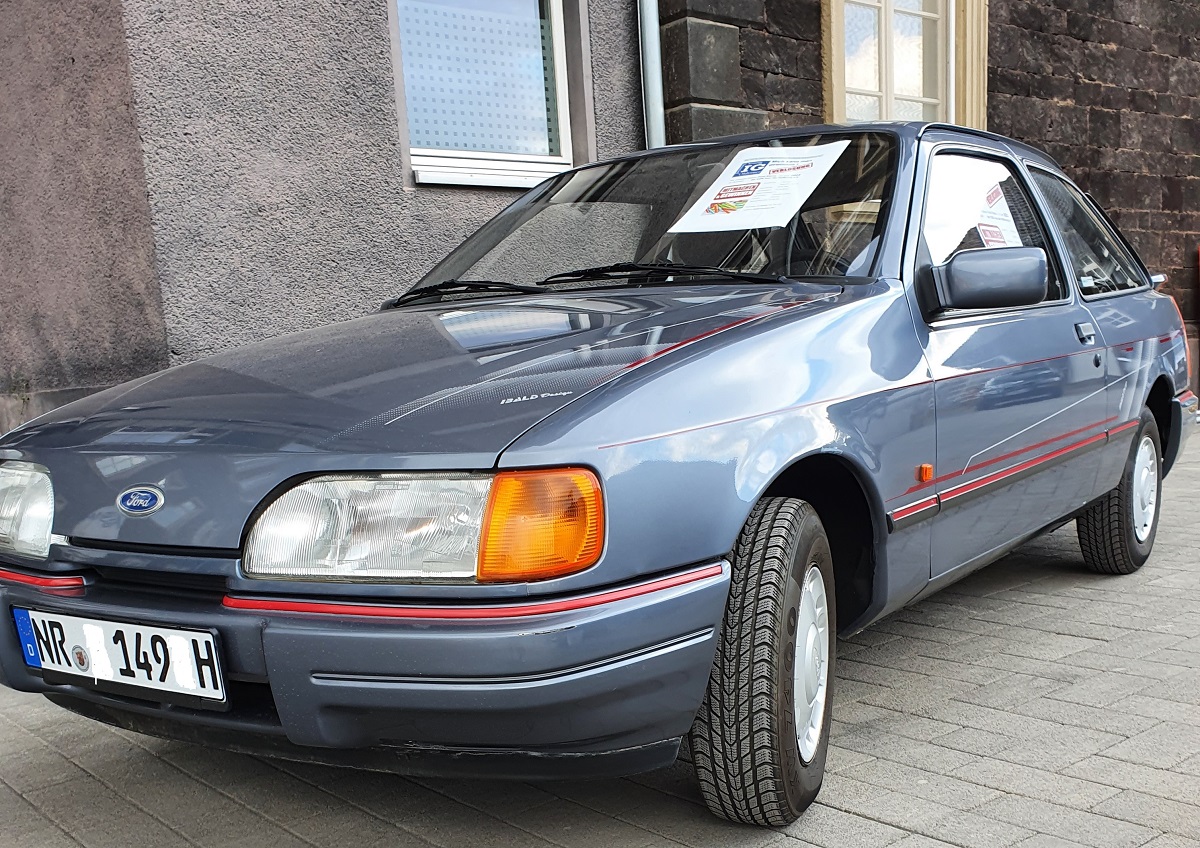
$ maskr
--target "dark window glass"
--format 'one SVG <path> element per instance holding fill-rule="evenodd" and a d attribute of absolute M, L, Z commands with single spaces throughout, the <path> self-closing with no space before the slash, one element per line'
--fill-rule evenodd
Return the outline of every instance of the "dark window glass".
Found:
<path fill-rule="evenodd" d="M 1065 180 L 1047 172 L 1033 170 L 1033 179 L 1046 200 L 1052 218 L 1061 231 L 1069 253 L 1073 272 L 1083 295 L 1094 295 L 1137 288 L 1146 284 L 1137 262 L 1079 190 Z"/>
<path fill-rule="evenodd" d="M 1066 291 L 1054 266 L 1053 255 L 1040 222 L 1024 189 L 1008 166 L 998 161 L 959 154 L 939 154 L 933 159 L 922 229 L 922 237 L 934 265 L 943 264 L 959 251 L 1005 247 L 1038 247 L 1046 251 L 1049 267 L 1047 301 L 1065 299 Z"/>

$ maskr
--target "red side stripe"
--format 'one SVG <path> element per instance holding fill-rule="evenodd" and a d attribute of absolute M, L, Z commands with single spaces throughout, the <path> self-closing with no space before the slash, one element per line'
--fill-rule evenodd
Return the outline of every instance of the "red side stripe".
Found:
<path fill-rule="evenodd" d="M 616 443 L 601 445 L 599 449 L 610 449 L 663 438 L 667 438 L 736 423 L 780 415 L 818 406 L 829 406 L 850 400 L 855 400 L 876 392 L 842 395 L 830 400 L 814 401 L 733 418 L 727 419 Z M 924 380 L 913 383 L 900 384 L 879 390 L 878 393 L 893 392 L 917 388 L 931 384 L 933 380 Z"/>
<path fill-rule="evenodd" d="M 1107 439 L 1108 434 L 1101 433 L 1046 454 L 1029 460 L 1020 464 L 948 490 L 941 495 L 941 500 L 944 502 L 984 486 L 1022 472 L 1028 469 L 1050 461 L 1070 452 L 1099 441 Z"/>
<path fill-rule="evenodd" d="M 1115 415 L 1103 421 L 1087 425 L 1031 445 L 974 465 L 973 469 L 982 469 L 1062 440 L 1098 427 L 1102 427 L 1118 419 Z M 964 469 L 943 475 L 925 483 L 919 483 L 905 491 L 900 497 L 964 475 L 968 469 Z"/>
<path fill-rule="evenodd" d="M 968 493 L 1018 474 L 1024 471 L 1049 462 L 1078 449 L 1108 438 L 1112 434 L 1136 425 L 1141 422 L 1134 420 L 1107 432 L 1098 434 L 1021 463 L 1017 465 L 952 488 L 942 493 L 901 508 L 891 513 L 892 522 L 896 522 L 932 506 L 945 503 Z"/>
<path fill-rule="evenodd" d="M 987 374 L 997 371 L 1012 369 L 1085 355 L 1103 350 L 1122 348 L 1126 351 L 1133 351 L 1136 344 L 1153 341 L 1153 337 L 1143 339 L 1138 339 L 1110 345 L 1098 348 L 1092 348 L 1086 351 L 1078 351 L 1062 355 L 978 369 L 973 371 L 939 377 L 935 382 L 940 382 Z M 1171 339 L 1170 335 L 1166 340 Z"/>
<path fill-rule="evenodd" d="M 631 369 L 685 346 L 733 328 L 788 309 L 813 302 L 818 299 L 807 299 L 781 305 L 728 323 L 670 345 L 661 350 L 639 359 L 626 366 L 626 370 Z"/>
<path fill-rule="evenodd" d="M 923 510 L 937 505 L 939 501 L 938 496 L 933 496 L 897 510 L 892 513 L 892 521 L 898 521 Z"/>
<path fill-rule="evenodd" d="M 760 316 L 757 315 L 741 319 L 718 327 L 668 346 L 659 351 L 638 359 L 626 366 L 626 370 L 635 368 L 647 362 L 690 344 L 745 323 Z"/>
<path fill-rule="evenodd" d="M 699 569 L 633 586 L 570 599 L 488 607 L 401 606 L 309 601 L 291 601 L 255 598 L 225 597 L 222 603 L 226 608 L 261 612 L 303 613 L 409 619 L 434 619 L 455 620 L 512 618 L 578 610 L 636 597 L 722 575 L 722 565 L 714 564 Z"/>
<path fill-rule="evenodd" d="M 1137 426 L 1140 424 L 1140 420 L 1132 420 L 1109 430 L 1109 436 L 1119 433 Z"/>
<path fill-rule="evenodd" d="M 0 580 L 42 588 L 70 588 L 83 587 L 85 583 L 83 577 L 77 575 L 65 576 L 37 576 L 0 568 Z"/>

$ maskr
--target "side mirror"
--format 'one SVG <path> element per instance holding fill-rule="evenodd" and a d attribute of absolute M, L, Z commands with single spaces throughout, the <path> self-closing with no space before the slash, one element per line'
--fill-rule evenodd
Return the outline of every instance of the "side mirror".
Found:
<path fill-rule="evenodd" d="M 1047 258 L 1043 249 L 1030 246 L 967 250 L 957 253 L 945 264 L 931 268 L 939 307 L 943 309 L 996 309 L 1034 305 L 1044 300 L 1047 294 L 1048 276 Z"/>
<path fill-rule="evenodd" d="M 1150 276 L 1150 287 L 1155 290 L 1159 289 L 1164 284 L 1168 281 L 1168 277 L 1166 274 L 1158 273 Z"/>

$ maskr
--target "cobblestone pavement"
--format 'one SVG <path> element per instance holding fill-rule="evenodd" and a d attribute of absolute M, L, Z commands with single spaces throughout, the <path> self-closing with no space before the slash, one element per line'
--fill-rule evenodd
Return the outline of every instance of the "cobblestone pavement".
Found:
<path fill-rule="evenodd" d="M 0 846 L 244 847 L 540 846 L 626 848 L 673 845 L 799 848 L 810 844 L 830 848 L 971 846 L 1200 848 L 1200 562 L 1195 545 L 1200 499 L 1200 444 L 1195 443 L 1167 482 L 1162 522 L 1153 558 L 1137 576 L 1104 578 L 1084 572 L 1072 525 L 841 644 L 830 770 L 818 804 L 786 830 L 757 829 L 720 822 L 703 809 L 687 764 L 627 780 L 536 784 L 422 780 L 262 760 L 120 733 L 57 709 L 40 697 L 0 690 Z"/>

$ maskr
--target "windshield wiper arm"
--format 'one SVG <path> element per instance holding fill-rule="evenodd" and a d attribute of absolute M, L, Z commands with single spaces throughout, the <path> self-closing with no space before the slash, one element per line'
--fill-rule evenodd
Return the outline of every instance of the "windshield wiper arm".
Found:
<path fill-rule="evenodd" d="M 619 262 L 607 265 L 561 272 L 545 278 L 542 282 L 546 283 L 563 280 L 610 279 L 641 274 L 648 275 L 719 276 L 756 282 L 790 283 L 795 281 L 787 276 L 726 269 L 716 266 L 666 262 L 662 263 Z"/>
<path fill-rule="evenodd" d="M 538 286 L 522 285 L 501 281 L 448 279 L 440 282 L 416 288 L 383 303 L 381 309 L 386 310 L 445 294 L 506 292 L 523 293 L 545 293 L 546 290 Z"/>
<path fill-rule="evenodd" d="M 649 281 L 651 276 L 713 276 L 757 282 L 788 283 L 795 281 L 785 276 L 724 269 L 717 266 L 698 265 L 679 263 L 646 263 L 622 262 L 608 265 L 562 272 L 546 277 L 541 284 L 573 280 L 628 280 L 631 285 L 658 285 Z M 387 310 L 448 294 L 475 293 L 546 293 L 547 289 L 540 285 L 523 285 L 503 281 L 483 280 L 462 280 L 454 278 L 413 289 L 383 303 L 380 309 Z M 640 282 L 630 278 L 645 275 L 648 279 Z"/>

